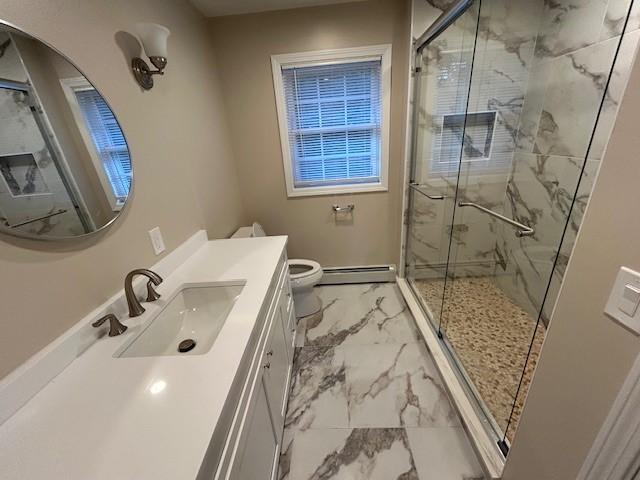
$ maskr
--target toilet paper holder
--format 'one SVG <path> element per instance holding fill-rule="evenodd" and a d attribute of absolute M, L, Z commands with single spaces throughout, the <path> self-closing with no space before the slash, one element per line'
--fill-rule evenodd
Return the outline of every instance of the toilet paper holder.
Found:
<path fill-rule="evenodd" d="M 339 204 L 335 204 L 331 206 L 335 214 L 336 213 L 352 213 L 355 207 L 355 205 L 353 204 L 349 204 L 343 207 L 338 205 Z"/>

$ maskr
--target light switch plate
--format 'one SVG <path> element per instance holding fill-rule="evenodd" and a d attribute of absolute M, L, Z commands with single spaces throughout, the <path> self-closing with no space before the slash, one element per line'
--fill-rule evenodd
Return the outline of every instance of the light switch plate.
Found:
<path fill-rule="evenodd" d="M 166 249 L 161 232 L 159 227 L 156 227 L 148 231 L 155 254 L 158 255 Z"/>
<path fill-rule="evenodd" d="M 616 279 L 605 308 L 604 312 L 637 334 L 640 334 L 640 309 L 637 308 L 640 303 L 640 273 L 625 267 L 621 267 Z"/>

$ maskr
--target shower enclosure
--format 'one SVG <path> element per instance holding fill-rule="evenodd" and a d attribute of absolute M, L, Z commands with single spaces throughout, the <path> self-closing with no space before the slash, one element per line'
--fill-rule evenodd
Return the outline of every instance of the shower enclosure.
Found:
<path fill-rule="evenodd" d="M 414 4 L 414 28 L 421 21 L 430 28 L 414 32 L 415 41 L 411 162 L 406 191 L 405 277 L 491 436 L 505 456 L 515 432 L 566 265 L 573 246 L 595 174 L 607 142 L 636 49 L 640 20 L 632 0 L 587 1 L 569 0 L 466 0 L 455 2 L 428 2 L 417 0 Z"/>

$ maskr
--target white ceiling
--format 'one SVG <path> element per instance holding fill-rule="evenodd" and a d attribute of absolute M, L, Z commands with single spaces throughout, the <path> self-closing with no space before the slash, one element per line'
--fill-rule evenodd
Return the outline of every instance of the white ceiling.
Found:
<path fill-rule="evenodd" d="M 208 17 L 249 13 L 288 9 L 332 4 L 345 3 L 364 0 L 190 0 L 193 5 L 202 13 Z"/>

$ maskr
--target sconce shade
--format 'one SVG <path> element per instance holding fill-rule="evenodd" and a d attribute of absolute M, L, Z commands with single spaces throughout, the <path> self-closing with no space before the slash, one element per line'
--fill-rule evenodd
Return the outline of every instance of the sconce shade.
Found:
<path fill-rule="evenodd" d="M 145 52 L 148 57 L 167 57 L 167 40 L 170 34 L 170 30 L 162 25 L 151 23 L 138 23 L 136 26 L 137 33 L 141 41 Z"/>

